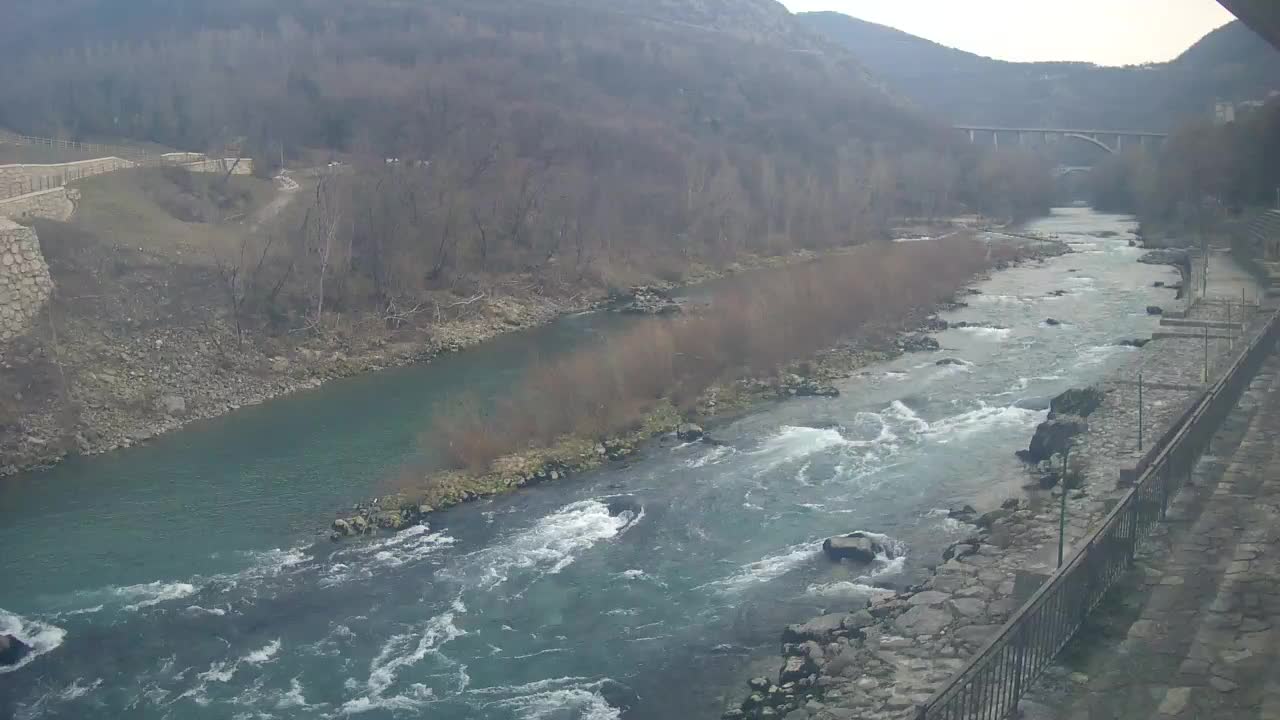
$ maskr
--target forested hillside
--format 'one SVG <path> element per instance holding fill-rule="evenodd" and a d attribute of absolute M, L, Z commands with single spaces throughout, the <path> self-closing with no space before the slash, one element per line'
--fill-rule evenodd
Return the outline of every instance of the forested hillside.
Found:
<path fill-rule="evenodd" d="M 943 46 L 903 32 L 836 13 L 799 14 L 801 23 L 845 45 L 892 91 L 899 92 L 943 120 L 954 123 L 1041 127 L 1054 126 L 1158 130 L 1174 128 L 1191 118 L 1211 116 L 1216 100 L 1238 102 L 1265 98 L 1270 91 L 1280 90 L 1280 53 L 1238 21 L 1215 30 L 1172 62 L 1126 67 L 1102 67 L 1084 63 L 1054 62 L 1018 63 L 996 60 Z"/>
<path fill-rule="evenodd" d="M 350 169 L 322 182 L 295 234 L 272 247 L 290 278 L 333 275 L 328 302 L 307 301 L 312 308 L 413 306 L 422 293 L 482 272 L 531 272 L 551 281 L 602 286 L 642 272 L 677 275 L 692 256 L 724 262 L 746 252 L 767 254 L 840 245 L 880 237 L 890 217 L 973 209 L 1009 216 L 1038 211 L 1048 202 L 1042 167 L 1023 157 L 982 158 L 952 146 L 948 131 L 871 82 L 852 54 L 809 32 L 773 0 L 697 2 L 470 0 L 341 2 L 337 0 L 126 0 L 72 0 L 24 7 L 0 34 L 13 59 L 0 81 L 0 127 L 78 138 L 133 138 L 190 150 L 242 145 L 266 168 L 279 160 L 313 165 L 340 158 Z M 276 279 L 255 280 L 242 268 L 236 282 L 271 287 Z M 301 309 L 299 305 L 269 310 L 277 318 Z M 308 281 L 298 295 L 313 294 L 321 283 Z M 287 289 L 270 295 L 276 304 L 291 297 Z M 343 248 L 329 263 L 329 246 Z"/>

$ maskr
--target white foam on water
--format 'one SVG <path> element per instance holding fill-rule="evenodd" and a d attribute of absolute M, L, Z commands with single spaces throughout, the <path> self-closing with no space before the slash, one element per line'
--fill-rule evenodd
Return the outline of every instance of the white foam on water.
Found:
<path fill-rule="evenodd" d="M 68 686 L 58 693 L 58 698 L 63 701 L 71 701 L 79 698 L 100 687 L 103 683 L 103 679 L 99 678 L 87 685 L 81 685 L 81 678 L 77 678 Z"/>
<path fill-rule="evenodd" d="M 860 582 L 849 581 L 845 580 L 821 584 L 812 584 L 808 586 L 805 594 L 816 597 L 830 599 L 860 599 L 894 594 L 895 592 Z"/>
<path fill-rule="evenodd" d="M 770 581 L 800 567 L 816 558 L 821 552 L 821 541 L 812 541 L 791 546 L 776 554 L 770 555 L 745 565 L 733 575 L 710 584 L 726 592 L 740 591 L 748 587 Z"/>
<path fill-rule="evenodd" d="M 977 433 L 1003 427 L 1029 427 L 1038 421 L 1043 412 L 1014 406 L 992 406 L 980 401 L 979 408 L 931 423 L 927 434 L 932 440 L 941 444 L 946 444 L 954 440 L 962 439 Z"/>
<path fill-rule="evenodd" d="M 198 674 L 197 677 L 201 682 L 201 689 L 208 682 L 226 683 L 233 678 L 239 666 L 239 660 L 231 663 L 229 667 L 225 661 L 220 661 L 212 663 L 208 670 Z"/>
<path fill-rule="evenodd" d="M 968 303 L 990 304 L 1028 304 L 1034 301 L 1032 299 L 1014 295 L 998 294 L 982 294 L 968 297 L 964 298 Z"/>
<path fill-rule="evenodd" d="M 347 701 L 342 707 L 343 713 L 356 714 L 381 708 L 394 711 L 415 709 L 435 697 L 434 691 L 419 684 L 411 685 L 408 693 L 386 695 L 395 683 L 400 672 L 416 665 L 430 655 L 447 661 L 441 651 L 442 647 L 467 632 L 455 626 L 455 610 L 432 617 L 419 634 L 408 633 L 393 636 L 386 641 L 376 657 L 371 661 L 364 695 Z"/>
<path fill-rule="evenodd" d="M 934 508 L 927 512 L 926 516 L 935 519 L 940 527 L 947 533 L 961 533 L 969 530 L 973 527 L 950 516 L 950 510 L 945 508 Z"/>
<path fill-rule="evenodd" d="M 277 638 L 263 647 L 244 656 L 243 661 L 249 664 L 258 665 L 268 663 L 274 660 L 281 647 L 281 640 Z"/>
<path fill-rule="evenodd" d="M 592 681 L 585 678 L 566 677 L 535 682 L 520 686 L 503 686 L 473 690 L 474 694 L 484 695 L 509 696 L 485 703 L 484 707 L 493 707 L 505 710 L 522 720 L 544 720 L 552 718 L 572 717 L 578 720 L 619 720 L 622 710 L 610 706 L 600 691 L 608 679 Z"/>
<path fill-rule="evenodd" d="M 715 465 L 720 461 L 731 455 L 736 454 L 736 449 L 726 445 L 723 445 L 715 447 L 694 459 L 685 461 L 686 468 L 703 468 L 708 465 Z"/>
<path fill-rule="evenodd" d="M 457 540 L 443 533 L 432 533 L 427 525 L 416 525 L 384 538 L 369 542 L 353 543 L 333 555 L 338 560 L 325 569 L 318 583 L 322 587 L 331 587 L 352 581 L 370 579 L 375 571 L 397 568 L 429 558 L 456 544 Z"/>
<path fill-rule="evenodd" d="M 778 432 L 763 441 L 758 449 L 749 454 L 764 458 L 761 471 L 766 471 L 835 447 L 846 445 L 848 442 L 837 429 L 829 428 L 817 428 L 797 426 L 782 426 Z"/>
<path fill-rule="evenodd" d="M 1007 338 L 1011 334 L 1012 330 L 1008 328 L 970 327 L 959 328 L 960 331 L 975 335 L 980 337 L 999 340 Z"/>
<path fill-rule="evenodd" d="M 169 601 L 189 597 L 197 592 L 197 588 L 194 584 L 185 582 L 167 582 L 157 581 L 155 582 L 122 587 L 112 587 L 107 591 L 116 598 L 127 603 L 122 609 L 126 611 L 135 611 Z"/>
<path fill-rule="evenodd" d="M 196 605 L 186 607 L 185 611 L 190 614 L 195 615 L 225 616 L 227 611 L 221 608 L 206 608 Z"/>
<path fill-rule="evenodd" d="M 1087 365 L 1095 365 L 1103 363 L 1110 359 L 1115 355 L 1136 352 L 1140 349 L 1131 346 L 1113 345 L 1107 345 L 1105 346 L 1095 346 L 1087 348 L 1081 351 L 1077 363 Z"/>
<path fill-rule="evenodd" d="M 290 690 L 279 697 L 275 705 L 276 709 L 304 708 L 319 707 L 309 703 L 306 699 L 302 685 L 299 677 L 293 677 L 290 683 Z"/>
<path fill-rule="evenodd" d="M 643 509 L 638 513 L 627 510 L 612 515 L 608 506 L 596 498 L 572 503 L 537 521 L 533 527 L 515 534 L 497 544 L 473 554 L 469 566 L 479 569 L 479 585 L 490 590 L 507 581 L 514 572 L 527 571 L 538 577 L 559 573 L 578 559 L 582 553 L 602 542 L 615 538 L 641 521 L 645 515 Z"/>
<path fill-rule="evenodd" d="M 64 642 L 66 635 L 65 630 L 57 626 L 0 609 L 0 635 L 12 635 L 30 647 L 31 651 L 20 661 L 10 666 L 0 667 L 0 674 L 17 671 L 39 657 L 57 648 Z"/>
<path fill-rule="evenodd" d="M 794 478 L 799 485 L 812 486 L 812 483 L 809 477 L 809 472 L 812 465 L 812 461 L 805 461 L 797 471 Z"/>

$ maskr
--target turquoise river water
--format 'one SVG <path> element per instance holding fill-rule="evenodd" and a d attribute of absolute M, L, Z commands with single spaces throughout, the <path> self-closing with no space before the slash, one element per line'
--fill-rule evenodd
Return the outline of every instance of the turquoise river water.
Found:
<path fill-rule="evenodd" d="M 383 718 L 584 720 L 716 717 L 752 662 L 775 655 L 781 625 L 863 601 L 878 586 L 906 585 L 966 530 L 945 518 L 945 507 L 961 503 L 993 505 L 1026 482 L 1013 451 L 1024 446 L 1053 394 L 1103 378 L 1130 351 L 1116 341 L 1149 335 L 1155 323 L 1143 309 L 1172 299 L 1151 282 L 1177 276 L 1172 269 L 1137 264 L 1138 250 L 1127 246 L 1132 219 L 1072 208 L 1030 225 L 1072 243 L 1074 254 L 997 273 L 950 320 L 985 321 L 1005 328 L 954 329 L 937 334 L 944 351 L 904 356 L 841 383 L 842 397 L 781 402 L 716 429 L 725 447 L 657 441 L 632 462 L 437 514 L 428 526 L 338 546 L 325 539 L 325 524 L 338 510 L 373 493 L 404 462 L 421 461 L 418 434 L 465 389 L 494 394 L 512 384 L 531 361 L 606 336 L 627 321 L 604 313 L 580 315 L 419 366 L 351 379 L 204 422 L 140 447 L 0 481 L 0 633 L 14 633 L 36 646 L 37 654 L 0 674 L 0 718 Z M 886 535 L 895 552 L 867 568 L 830 565 L 819 552 L 823 537 L 859 529 Z M 962 359 L 963 365 L 937 366 L 943 357 Z"/>

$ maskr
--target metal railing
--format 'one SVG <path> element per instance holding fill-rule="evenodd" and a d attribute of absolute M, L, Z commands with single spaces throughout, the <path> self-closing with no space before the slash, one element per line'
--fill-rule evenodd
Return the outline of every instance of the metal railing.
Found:
<path fill-rule="evenodd" d="M 16 198 L 33 193 L 59 188 L 75 181 L 129 167 L 136 167 L 139 163 L 112 156 L 93 160 L 54 164 L 48 167 L 57 167 L 58 171 L 39 174 L 33 174 L 20 177 L 8 182 L 0 182 L 0 200 Z"/>
<path fill-rule="evenodd" d="M 98 154 L 105 156 L 115 156 L 139 162 L 153 161 L 156 155 L 140 148 L 134 147 L 88 143 L 61 139 L 11 134 L 0 134 L 0 143 L 4 143 L 29 146 L 41 146 L 79 151 Z"/>
<path fill-rule="evenodd" d="M 916 708 L 918 720 L 998 720 L 1012 716 L 1021 697 L 1078 630 L 1109 589 L 1132 565 L 1138 541 L 1163 519 L 1171 499 L 1190 478 L 1194 468 L 1220 424 L 1235 405 L 1276 342 L 1280 314 L 1273 314 L 1252 342 L 1241 351 L 1222 378 L 1204 392 L 1173 425 L 1171 429 L 1145 457 L 1146 464 L 1137 481 L 1067 562 L 1059 568 L 974 657 L 925 704 Z"/>

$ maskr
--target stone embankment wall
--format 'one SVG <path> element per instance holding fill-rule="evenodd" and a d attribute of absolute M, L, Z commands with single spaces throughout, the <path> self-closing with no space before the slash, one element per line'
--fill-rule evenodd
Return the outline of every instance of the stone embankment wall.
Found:
<path fill-rule="evenodd" d="M 192 172 L 230 172 L 237 175 L 248 175 L 253 173 L 253 161 L 248 158 L 211 159 L 199 153 L 173 153 L 159 156 L 159 162 L 135 161 L 113 156 L 89 160 L 55 164 L 22 164 L 0 165 L 0 199 L 11 198 L 64 186 L 73 181 L 122 169 L 154 164 L 182 167 Z"/>
<path fill-rule="evenodd" d="M 52 280 L 46 263 L 41 252 L 35 231 L 0 217 L 0 342 L 4 342 L 23 334 L 31 327 L 32 322 L 48 300 L 53 288 Z"/>
<path fill-rule="evenodd" d="M 31 193 L 7 199 L 0 200 L 0 218 L 41 218 L 59 221 L 68 221 L 74 212 L 74 201 L 79 198 L 78 190 L 65 187 L 58 187 L 53 189 Z"/>
<path fill-rule="evenodd" d="M 183 163 L 179 165 L 191 172 L 201 172 L 224 173 L 229 171 L 234 175 L 250 175 L 253 171 L 253 161 L 248 158 L 242 158 L 237 162 L 237 158 L 228 158 L 224 159 L 206 159 Z"/>
<path fill-rule="evenodd" d="M 30 193 L 61 187 L 72 181 L 135 166 L 134 162 L 118 157 L 106 157 L 98 159 L 56 164 L 24 164 L 0 165 L 0 198 L 10 198 Z"/>

